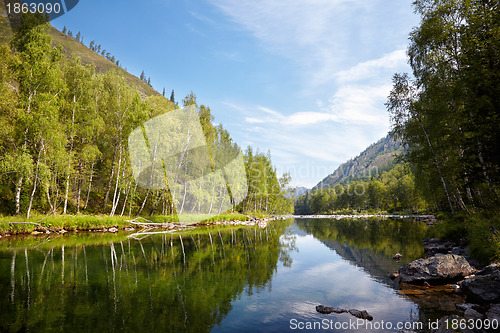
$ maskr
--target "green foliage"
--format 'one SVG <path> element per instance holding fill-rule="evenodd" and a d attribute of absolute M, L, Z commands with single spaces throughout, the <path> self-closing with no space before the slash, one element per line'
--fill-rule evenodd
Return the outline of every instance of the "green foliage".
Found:
<path fill-rule="evenodd" d="M 500 217 L 497 213 L 486 212 L 473 216 L 462 214 L 454 216 L 442 216 L 442 220 L 436 225 L 437 236 L 445 239 L 449 239 L 457 243 L 461 243 L 466 242 L 472 256 L 478 260 L 483 264 L 487 264 L 492 261 L 496 261 L 500 260 L 500 233 L 497 231 L 500 230 Z"/>
<path fill-rule="evenodd" d="M 131 85 L 123 71 L 117 68 L 105 71 L 97 70 L 94 65 L 87 65 L 77 56 L 64 57 L 61 46 L 53 46 L 50 32 L 51 27 L 38 15 L 22 15 L 22 26 L 12 39 L 12 51 L 6 47 L 0 47 L 0 213 L 18 215 L 25 212 L 27 220 L 34 212 L 49 212 L 53 214 L 103 213 L 111 216 L 140 214 L 159 215 L 175 220 L 176 214 L 170 190 L 148 190 L 138 187 L 133 176 L 127 147 L 128 137 L 131 131 L 150 119 L 176 108 L 173 92 L 170 101 L 158 94 L 146 96 Z M 260 201 L 252 210 L 264 210 L 268 213 L 276 213 L 290 210 L 290 203 L 283 198 L 282 192 L 290 180 L 286 175 L 279 180 L 268 156 L 257 154 L 258 164 L 247 168 L 262 171 L 263 177 L 249 178 L 254 200 Z M 222 125 L 213 126 L 214 117 L 209 107 L 197 104 L 195 93 L 191 92 L 183 101 L 184 105 L 195 105 L 211 153 L 216 150 L 228 155 L 236 155 L 240 149 Z M 144 71 L 140 80 L 147 81 Z M 209 199 L 209 193 L 198 193 Z M 91 43 L 95 50 L 101 48 Z"/>
<path fill-rule="evenodd" d="M 414 2 L 416 12 L 421 15 L 421 24 L 411 32 L 408 52 L 413 73 L 413 79 L 406 74 L 395 74 L 393 89 L 386 104 L 391 115 L 394 133 L 401 138 L 408 148 L 405 158 L 415 168 L 416 182 L 427 200 L 436 204 L 439 209 L 470 214 L 482 209 L 489 209 L 498 205 L 498 190 L 500 179 L 500 155 L 498 151 L 500 120 L 500 12 L 497 1 L 453 0 L 419 0 Z"/>
<path fill-rule="evenodd" d="M 338 184 L 322 189 L 317 189 L 298 198 L 295 204 L 295 214 L 331 214 L 337 212 L 355 213 L 364 212 L 380 212 L 393 211 L 418 212 L 429 208 L 419 194 L 414 181 L 414 176 L 407 164 L 397 164 L 394 168 L 368 180 L 358 180 L 350 182 L 346 184 Z"/>
<path fill-rule="evenodd" d="M 290 213 L 293 209 L 293 202 L 285 197 L 287 187 L 291 179 L 289 175 L 285 174 L 280 178 L 277 177 L 276 169 L 272 166 L 270 152 L 265 154 L 258 151 L 254 153 L 252 148 L 249 146 L 245 154 L 245 160 L 248 188 L 248 193 L 246 198 L 241 205 L 241 211 L 245 213 L 262 211 L 266 214 L 283 214 Z"/>

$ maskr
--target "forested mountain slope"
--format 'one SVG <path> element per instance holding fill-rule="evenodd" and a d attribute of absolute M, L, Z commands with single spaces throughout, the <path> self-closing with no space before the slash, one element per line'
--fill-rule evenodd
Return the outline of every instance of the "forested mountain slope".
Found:
<path fill-rule="evenodd" d="M 70 37 L 53 27 L 50 27 L 49 34 L 52 38 L 53 45 L 61 45 L 63 48 L 63 54 L 70 56 L 77 56 L 81 58 L 82 64 L 93 64 L 98 72 L 106 72 L 112 69 L 122 73 L 128 83 L 135 87 L 143 98 L 147 96 L 160 95 L 160 94 L 144 81 L 133 75 L 98 53 L 93 51 L 89 48 L 72 37 Z M 9 19 L 6 11 L 5 0 L 0 0 L 0 45 L 8 44 L 13 36 L 13 33 Z M 14 22 L 15 26 L 20 22 Z"/>
<path fill-rule="evenodd" d="M 372 145 L 371 145 L 355 158 L 344 163 L 333 172 L 317 184 L 312 190 L 326 188 L 335 184 L 344 183 L 357 179 L 364 179 L 376 176 L 380 173 L 388 170 L 393 166 L 396 156 L 403 152 L 403 148 L 400 141 L 396 140 L 389 134 Z"/>

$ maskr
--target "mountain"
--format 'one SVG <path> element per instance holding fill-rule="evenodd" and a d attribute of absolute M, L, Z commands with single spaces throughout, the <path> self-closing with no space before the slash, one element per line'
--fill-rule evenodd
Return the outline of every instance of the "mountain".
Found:
<path fill-rule="evenodd" d="M 53 40 L 53 44 L 63 46 L 63 53 L 69 56 L 75 55 L 81 58 L 83 64 L 93 64 L 98 72 L 107 72 L 110 68 L 122 73 L 129 84 L 137 89 L 139 93 L 143 98 L 148 96 L 157 95 L 161 95 L 145 82 L 141 80 L 137 77 L 131 74 L 103 56 L 92 50 L 75 39 L 61 32 L 52 26 L 49 32 Z M 13 33 L 5 4 L 5 0 L 0 0 L 0 45 L 9 43 L 13 35 Z"/>
<path fill-rule="evenodd" d="M 286 198 L 297 198 L 308 191 L 310 190 L 308 189 L 300 186 L 300 187 L 289 189 L 285 195 Z"/>
<path fill-rule="evenodd" d="M 394 166 L 394 161 L 397 155 L 401 154 L 403 151 L 403 147 L 400 141 L 395 139 L 390 134 L 371 145 L 355 158 L 344 163 L 333 172 L 317 184 L 312 190 L 325 188 L 336 184 L 348 182 L 357 179 L 363 179 L 372 177 L 390 169 Z"/>

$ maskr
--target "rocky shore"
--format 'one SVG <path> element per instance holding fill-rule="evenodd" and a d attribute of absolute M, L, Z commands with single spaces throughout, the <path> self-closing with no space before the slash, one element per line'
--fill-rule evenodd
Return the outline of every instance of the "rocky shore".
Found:
<path fill-rule="evenodd" d="M 399 278 L 401 294 L 411 295 L 418 298 L 429 292 L 446 290 L 461 297 L 455 300 L 461 300 L 454 305 L 459 314 L 443 317 L 440 321 L 441 325 L 432 332 L 457 332 L 444 324 L 453 320 L 465 320 L 464 322 L 496 322 L 500 325 L 500 263 L 492 263 L 485 267 L 480 267 L 477 263 L 466 256 L 466 252 L 463 247 L 452 242 L 435 239 L 426 239 L 424 243 L 426 257 L 415 260 L 401 267 L 397 273 L 392 273 L 391 278 Z M 480 327 L 470 327 L 462 327 L 461 332 L 488 332 Z"/>

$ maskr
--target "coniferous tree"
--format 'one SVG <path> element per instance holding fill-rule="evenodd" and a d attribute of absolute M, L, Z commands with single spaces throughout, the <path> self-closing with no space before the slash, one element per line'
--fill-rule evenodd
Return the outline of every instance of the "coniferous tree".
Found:
<path fill-rule="evenodd" d="M 174 93 L 174 89 L 173 88 L 171 93 L 170 100 L 170 101 L 175 104 L 176 104 L 175 99 Z"/>

